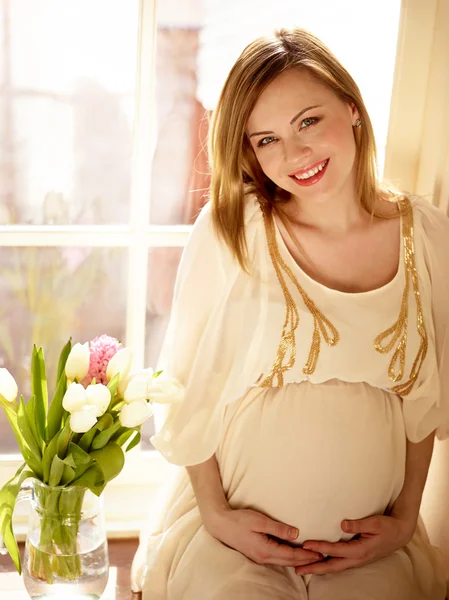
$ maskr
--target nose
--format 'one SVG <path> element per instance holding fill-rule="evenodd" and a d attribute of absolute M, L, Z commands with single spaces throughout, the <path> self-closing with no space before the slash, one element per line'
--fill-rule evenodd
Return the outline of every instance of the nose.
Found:
<path fill-rule="evenodd" d="M 284 159 L 286 164 L 292 166 L 292 171 L 295 167 L 300 168 L 306 166 L 309 158 L 312 156 L 312 150 L 310 146 L 303 143 L 299 138 L 293 138 L 291 139 L 284 140 Z"/>

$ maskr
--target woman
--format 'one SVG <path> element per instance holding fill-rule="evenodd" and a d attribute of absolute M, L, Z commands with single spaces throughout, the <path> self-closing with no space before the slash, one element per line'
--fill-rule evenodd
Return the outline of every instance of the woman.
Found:
<path fill-rule="evenodd" d="M 448 332 L 449 220 L 431 204 L 390 191 L 376 180 L 374 137 L 370 120 L 356 84 L 328 49 L 310 33 L 297 29 L 254 41 L 243 52 L 228 77 L 215 112 L 210 141 L 212 166 L 211 201 L 200 214 L 181 260 L 167 345 L 166 371 L 185 386 L 185 401 L 171 407 L 153 444 L 170 462 L 183 466 L 157 530 L 141 547 L 134 564 L 134 589 L 143 589 L 143 599 L 162 600 L 444 600 L 447 578 L 438 551 L 430 545 L 418 516 L 436 431 L 441 439 L 449 434 L 448 394 L 449 368 L 445 342 Z"/>

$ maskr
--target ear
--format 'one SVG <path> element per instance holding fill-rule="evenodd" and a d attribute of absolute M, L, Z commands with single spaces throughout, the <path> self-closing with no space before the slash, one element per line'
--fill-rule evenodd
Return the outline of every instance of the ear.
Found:
<path fill-rule="evenodd" d="M 356 105 L 352 102 L 348 104 L 349 109 L 352 123 L 354 127 L 358 119 L 360 119 L 360 115 Z"/>

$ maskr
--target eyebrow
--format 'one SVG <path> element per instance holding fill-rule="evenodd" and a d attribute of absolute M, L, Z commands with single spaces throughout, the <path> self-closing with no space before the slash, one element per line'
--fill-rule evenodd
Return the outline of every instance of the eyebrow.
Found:
<path fill-rule="evenodd" d="M 304 113 L 310 110 L 317 108 L 318 108 L 322 105 L 314 105 L 303 109 L 299 113 L 294 116 L 290 122 L 290 125 L 294 124 Z M 273 131 L 262 131 L 258 132 L 255 132 L 250 135 L 249 138 L 260 135 L 264 135 L 274 133 Z"/>

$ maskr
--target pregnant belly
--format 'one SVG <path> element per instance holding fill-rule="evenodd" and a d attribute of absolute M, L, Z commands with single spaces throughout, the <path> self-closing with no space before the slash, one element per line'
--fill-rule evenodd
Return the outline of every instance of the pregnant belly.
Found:
<path fill-rule="evenodd" d="M 351 537 L 341 531 L 341 520 L 356 519 L 383 512 L 394 500 L 402 488 L 405 466 L 405 435 L 400 398 L 365 384 L 352 384 L 333 380 L 324 384 L 314 385 L 307 382 L 289 384 L 281 388 L 266 389 L 254 388 L 242 399 L 230 405 L 226 413 L 223 434 L 217 453 L 224 488 L 231 506 L 238 508 L 253 508 L 275 519 L 299 528 L 300 534 L 297 544 L 309 539 L 335 541 Z"/>

